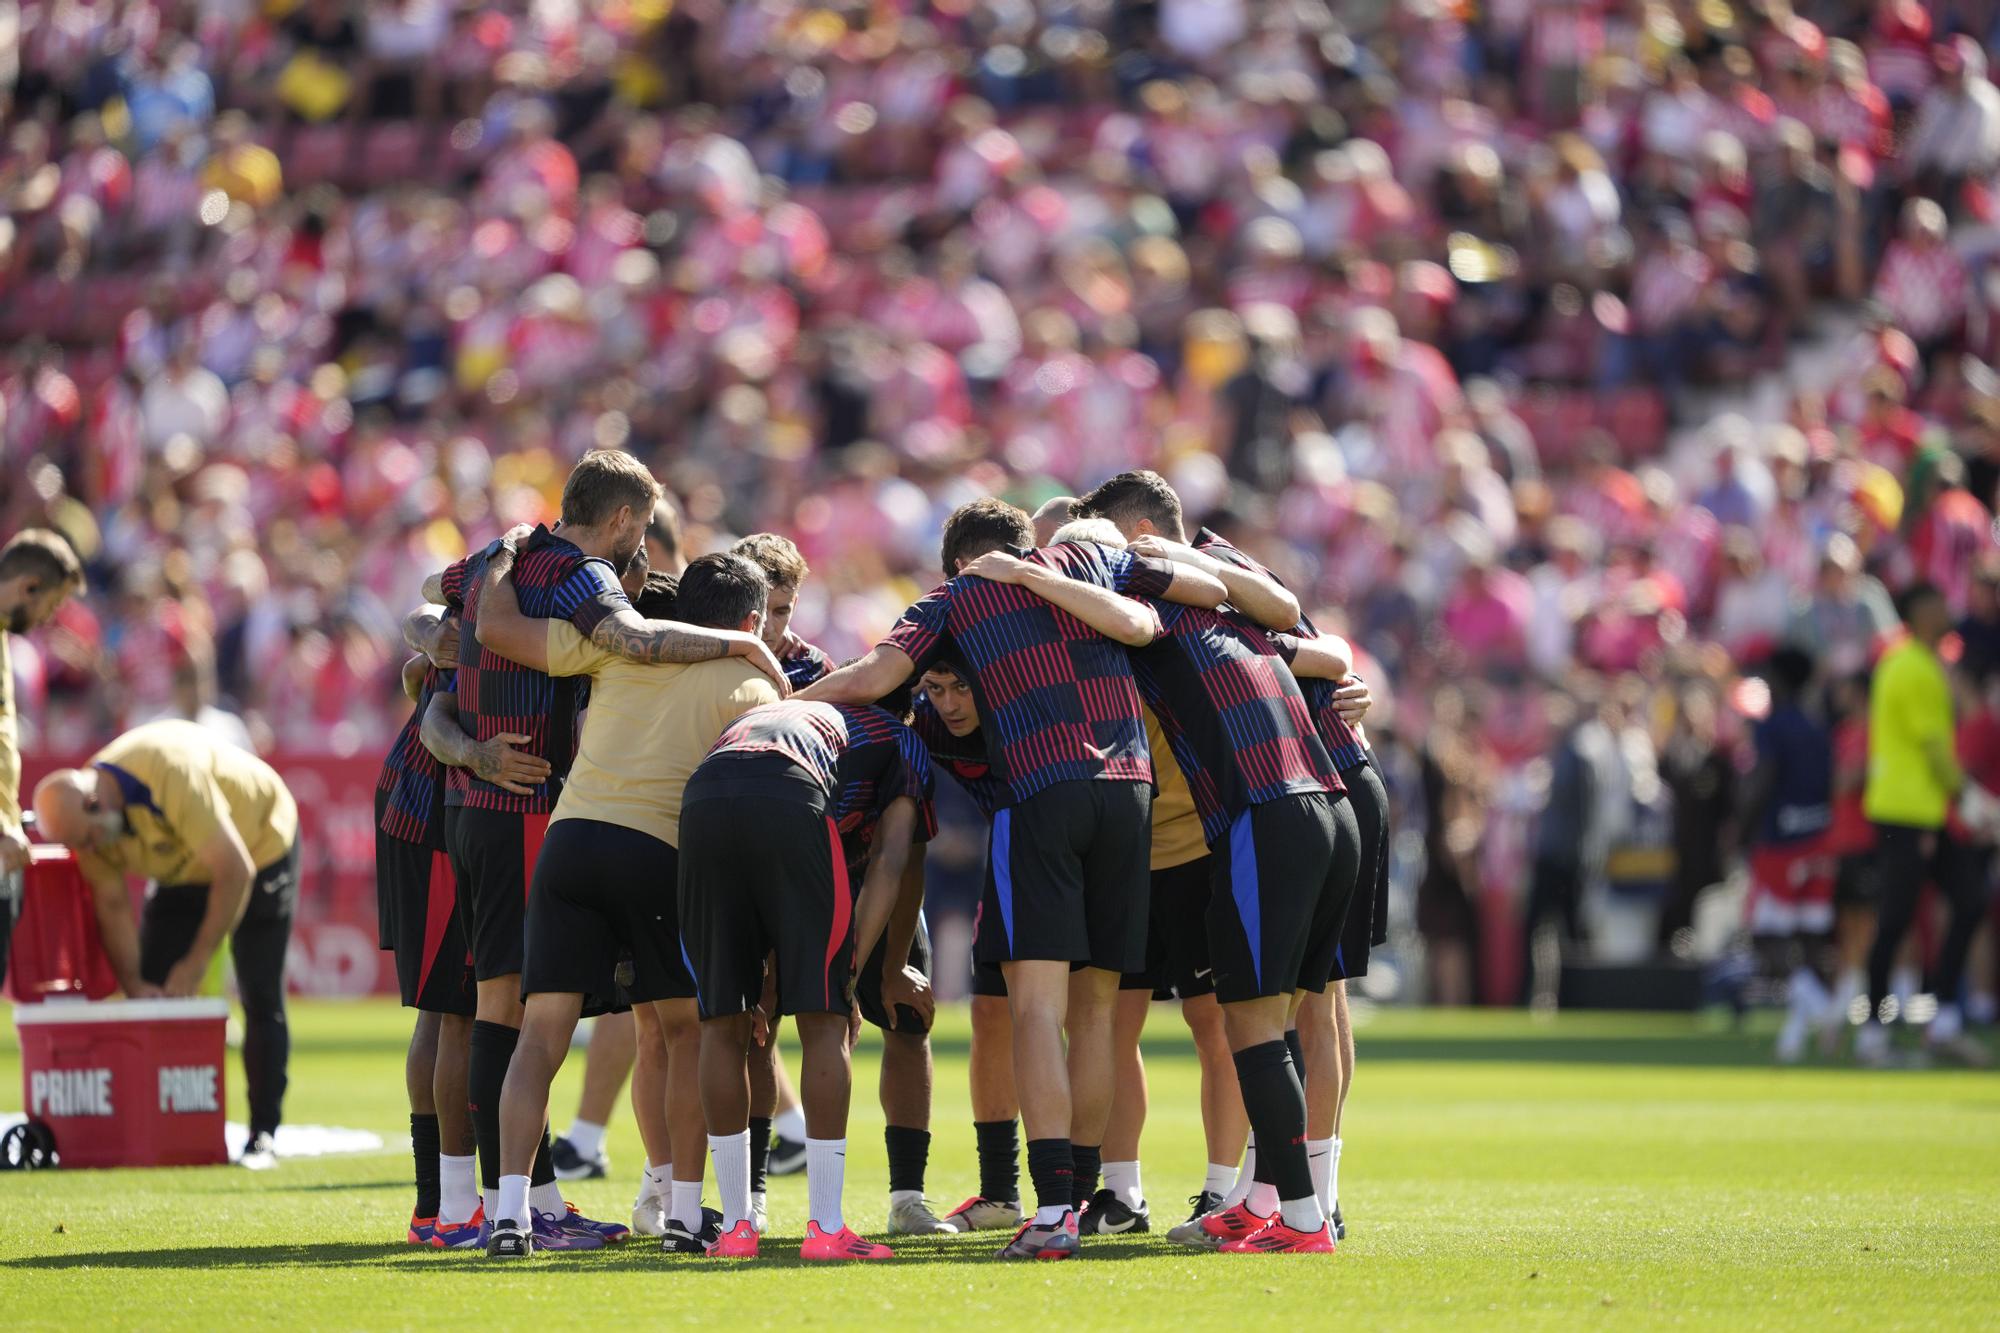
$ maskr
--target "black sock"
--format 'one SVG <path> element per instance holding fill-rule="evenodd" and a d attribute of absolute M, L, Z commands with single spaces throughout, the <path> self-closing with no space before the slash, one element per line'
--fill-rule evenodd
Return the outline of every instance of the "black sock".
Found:
<path fill-rule="evenodd" d="M 889 1187 L 892 1192 L 911 1191 L 922 1193 L 924 1189 L 931 1133 L 924 1129 L 887 1125 L 884 1132 L 889 1174 Z"/>
<path fill-rule="evenodd" d="M 1068 1209 L 1074 1207 L 1074 1165 L 1070 1141 L 1066 1138 L 1030 1139 L 1026 1144 L 1030 1176 L 1036 1191 L 1038 1208 L 1057 1207 Z"/>
<path fill-rule="evenodd" d="M 531 1187 L 554 1183 L 556 1179 L 553 1166 L 551 1139 L 546 1124 L 531 1168 L 530 1179 Z"/>
<path fill-rule="evenodd" d="M 1019 1202 L 1019 1143 L 1016 1120 L 1010 1119 L 1003 1121 L 974 1122 L 980 1173 L 980 1196 L 999 1202 Z"/>
<path fill-rule="evenodd" d="M 1085 1146 L 1072 1143 L 1071 1149 L 1074 1175 L 1074 1205 L 1080 1209 L 1097 1191 L 1101 1169 L 1101 1146 Z"/>
<path fill-rule="evenodd" d="M 436 1114 L 423 1115 L 411 1114 L 410 1121 L 416 1193 L 415 1216 L 419 1218 L 436 1218 L 440 1205 L 439 1123 Z"/>
<path fill-rule="evenodd" d="M 1298 1200 L 1315 1196 L 1305 1141 L 1306 1125 L 1304 1093 L 1285 1042 L 1273 1041 L 1235 1052 L 1234 1061 L 1245 1107 L 1257 1140 L 1257 1179 L 1276 1185 L 1281 1200 Z"/>
<path fill-rule="evenodd" d="M 500 1100 L 506 1074 L 519 1038 L 518 1030 L 501 1024 L 475 1020 L 470 1043 L 468 1078 L 468 1104 L 476 1139 L 482 1189 L 497 1194 L 500 1174 Z"/>
<path fill-rule="evenodd" d="M 1302 1087 L 1306 1079 L 1306 1065 L 1303 1054 L 1302 1041 L 1298 1028 L 1294 1026 L 1286 1030 L 1284 1040 L 1292 1061 L 1295 1073 Z"/>
<path fill-rule="evenodd" d="M 768 1162 L 771 1146 L 772 1118 L 752 1116 L 748 1120 L 750 1156 L 749 1191 L 754 1194 L 766 1192 Z"/>

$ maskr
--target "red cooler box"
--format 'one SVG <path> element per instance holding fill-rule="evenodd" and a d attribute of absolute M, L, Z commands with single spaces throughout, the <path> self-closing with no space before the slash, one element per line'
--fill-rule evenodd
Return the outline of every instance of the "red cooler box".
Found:
<path fill-rule="evenodd" d="M 12 933 L 6 977 L 6 994 L 20 1005 L 59 997 L 101 1000 L 118 990 L 116 975 L 102 945 L 91 895 L 71 853 L 64 847 L 36 845 L 31 850 L 31 861 L 25 872 L 18 917 Z"/>
<path fill-rule="evenodd" d="M 226 1162 L 224 1091 L 226 1001 L 216 998 L 97 1001 L 60 1001 L 16 1007 L 15 1017 L 22 1053 L 23 1106 L 29 1117 L 50 1126 L 62 1167 L 219 1165 Z"/>

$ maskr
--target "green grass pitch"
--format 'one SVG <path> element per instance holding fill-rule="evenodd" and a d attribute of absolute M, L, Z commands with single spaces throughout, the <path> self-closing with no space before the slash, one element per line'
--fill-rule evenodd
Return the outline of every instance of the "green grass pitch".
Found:
<path fill-rule="evenodd" d="M 497 1272 L 480 1256 L 414 1250 L 398 1243 L 410 1205 L 401 1058 L 408 1016 L 382 1003 L 296 1005 L 290 1120 L 375 1129 L 390 1145 L 378 1154 L 287 1162 L 274 1171 L 41 1172 L 0 1175 L 0 1325 L 9 1328 L 730 1328 L 961 1328 L 1029 1321 L 1046 1328 L 1653 1327 L 1995 1328 L 2000 1318 L 2000 1076 L 1985 1073 L 1770 1067 L 1768 1032 L 1715 1032 L 1682 1017 L 1383 1012 L 1361 1030 L 1361 1073 L 1348 1116 L 1341 1185 L 1352 1236 L 1331 1259 L 1264 1259 L 1181 1252 L 1156 1236 L 1091 1243 L 1076 1263 L 1003 1267 L 988 1260 L 1002 1236 L 902 1242 L 889 1264 L 817 1268 L 796 1260 L 806 1195 L 802 1176 L 774 1182 L 767 1257 L 754 1265 L 667 1258 L 642 1240 L 605 1254 L 544 1257 Z M 1179 1218 L 1203 1168 L 1193 1061 L 1171 1010 L 1159 1006 L 1148 1037 L 1152 1113 L 1145 1142 L 1145 1178 L 1159 1228 Z M 940 1016 L 931 1194 L 946 1207 L 976 1183 L 964 1077 L 966 1019 L 960 1010 Z M 850 1222 L 879 1235 L 887 1201 L 871 1036 L 858 1053 L 847 1201 Z M 571 1187 L 571 1197 L 595 1216 L 625 1219 L 642 1154 L 626 1111 L 611 1135 L 614 1178 Z M 19 1071 L 11 1024 L 0 1020 L 0 1107 L 18 1107 Z M 559 1126 L 573 1110 L 581 1057 L 565 1068 L 553 1101 Z M 232 1117 L 241 1119 L 240 1078 L 231 1062 Z"/>

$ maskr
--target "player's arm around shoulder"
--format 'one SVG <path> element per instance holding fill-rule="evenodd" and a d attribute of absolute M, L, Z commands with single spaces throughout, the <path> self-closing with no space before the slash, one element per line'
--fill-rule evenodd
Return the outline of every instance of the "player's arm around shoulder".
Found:
<path fill-rule="evenodd" d="M 1160 617 L 1150 606 L 1112 589 L 1075 577 L 1064 570 L 998 550 L 981 555 L 966 565 L 962 574 L 1024 588 L 1106 637 L 1130 647 L 1146 647 L 1163 633 Z"/>
<path fill-rule="evenodd" d="M 870 704 L 897 689 L 915 672 L 916 664 L 906 650 L 886 641 L 855 661 L 833 671 L 799 692 L 796 696 L 802 700 L 855 705 Z"/>

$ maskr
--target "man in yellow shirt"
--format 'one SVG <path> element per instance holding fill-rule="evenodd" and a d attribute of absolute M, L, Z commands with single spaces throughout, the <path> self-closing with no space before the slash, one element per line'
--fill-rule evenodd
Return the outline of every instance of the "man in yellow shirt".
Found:
<path fill-rule="evenodd" d="M 83 769 L 56 770 L 37 784 L 34 801 L 41 831 L 71 848 L 92 891 L 106 950 L 127 995 L 193 995 L 225 936 L 229 937 L 244 1015 L 243 1059 L 251 1120 L 245 1165 L 268 1166 L 272 1138 L 280 1122 L 289 1050 L 283 970 L 298 888 L 297 809 L 292 795 L 271 766 L 191 722 L 175 719 L 143 724 L 111 742 Z M 146 877 L 153 885 L 135 931 L 126 877 Z"/>
<path fill-rule="evenodd" d="M 590 675 L 593 685 L 574 764 L 549 824 L 529 894 L 522 982 L 526 1015 L 502 1095 L 500 1203 L 490 1218 L 530 1226 L 527 1178 L 552 1081 L 566 1053 L 586 995 L 612 995 L 615 981 L 664 1033 L 668 1052 L 667 1144 L 649 1143 L 649 1158 L 661 1169 L 671 1162 L 673 1181 L 664 1245 L 672 1253 L 702 1253 L 708 1240 L 700 1202 L 707 1144 L 697 1073 L 699 1035 L 694 983 L 681 945 L 676 898 L 680 811 L 686 783 L 725 728 L 749 709 L 781 698 L 771 679 L 738 657 L 677 666 L 635 664 L 585 638 L 565 622 L 522 617 L 510 583 L 490 580 L 481 589 L 476 634 L 485 648 L 552 676 Z M 758 566 L 740 557 L 712 553 L 689 564 L 669 605 L 650 600 L 668 587 L 666 579 L 649 580 L 640 613 L 706 627 L 759 633 L 769 590 Z M 620 976 L 620 952 L 630 950 L 630 979 Z M 536 1228 L 533 1245 L 542 1247 L 546 1228 Z"/>
<path fill-rule="evenodd" d="M 83 587 L 83 575 L 76 557 L 66 540 L 50 530 L 28 529 L 14 536 L 0 551 L 0 983 L 4 983 L 16 900 L 13 886 L 28 863 L 30 847 L 23 829 L 19 796 L 20 754 L 8 636 L 27 633 L 49 621 L 65 599 Z"/>
<path fill-rule="evenodd" d="M 1869 768 L 1862 809 L 1876 828 L 1879 882 L 1883 886 L 1876 935 L 1869 956 L 1869 1018 L 1855 1039 L 1857 1057 L 1875 1064 L 1888 1055 L 1888 1037 L 1881 1018 L 1893 963 L 1912 922 L 1921 890 L 1949 860 L 1950 835 L 1945 826 L 1950 805 L 1964 780 L 1956 758 L 1952 699 L 1948 679 L 1936 649 L 1951 625 L 1949 609 L 1939 589 L 1924 582 L 1903 593 L 1899 608 L 1908 633 L 1905 640 L 1884 654 L 1876 670 L 1870 691 Z"/>

